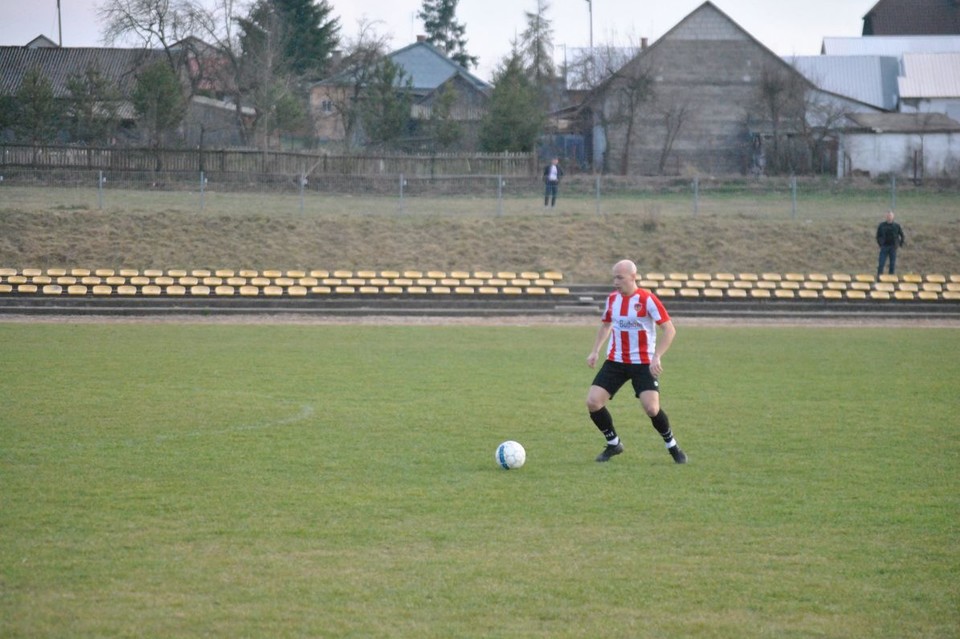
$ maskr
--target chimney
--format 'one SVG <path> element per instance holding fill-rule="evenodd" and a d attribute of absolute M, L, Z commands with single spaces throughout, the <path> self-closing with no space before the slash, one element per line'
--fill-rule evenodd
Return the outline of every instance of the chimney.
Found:
<path fill-rule="evenodd" d="M 418 43 L 422 43 L 427 41 L 427 37 L 428 36 L 420 34 L 422 35 L 417 35 L 416 39 Z"/>
<path fill-rule="evenodd" d="M 641 50 L 646 50 L 648 46 L 648 38 L 646 37 L 641 37 Z"/>

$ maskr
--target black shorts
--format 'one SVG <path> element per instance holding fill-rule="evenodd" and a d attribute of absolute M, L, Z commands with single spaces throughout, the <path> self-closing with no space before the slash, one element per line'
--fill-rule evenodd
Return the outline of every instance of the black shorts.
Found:
<path fill-rule="evenodd" d="M 606 359 L 594 379 L 593 384 L 606 390 L 612 398 L 616 393 L 628 380 L 632 382 L 636 398 L 644 391 L 652 391 L 659 392 L 659 381 L 651 374 L 649 364 L 624 364 Z"/>

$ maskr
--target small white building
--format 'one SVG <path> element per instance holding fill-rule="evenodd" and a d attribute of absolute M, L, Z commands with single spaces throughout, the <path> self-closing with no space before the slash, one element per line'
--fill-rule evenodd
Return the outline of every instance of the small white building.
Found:
<path fill-rule="evenodd" d="M 878 114 L 856 113 L 847 115 L 847 125 L 840 135 L 839 146 L 838 178 L 860 173 L 874 177 L 887 174 L 915 180 L 943 177 L 960 178 L 960 123 L 941 113 L 888 113 Z"/>

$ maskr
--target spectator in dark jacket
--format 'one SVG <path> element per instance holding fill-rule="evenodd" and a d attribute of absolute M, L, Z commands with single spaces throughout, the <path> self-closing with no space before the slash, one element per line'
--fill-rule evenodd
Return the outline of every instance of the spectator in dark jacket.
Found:
<path fill-rule="evenodd" d="M 559 164 L 559 158 L 555 158 L 544 168 L 543 177 L 545 185 L 545 191 L 544 206 L 555 206 L 559 182 L 564 173 Z"/>
<path fill-rule="evenodd" d="M 879 278 L 883 270 L 886 261 L 889 260 L 889 274 L 895 274 L 895 268 L 897 249 L 903 246 L 905 238 L 903 231 L 900 225 L 894 221 L 894 211 L 889 211 L 886 215 L 885 220 L 879 224 L 876 233 L 876 240 L 879 247 L 879 258 L 877 272 L 877 277 Z"/>

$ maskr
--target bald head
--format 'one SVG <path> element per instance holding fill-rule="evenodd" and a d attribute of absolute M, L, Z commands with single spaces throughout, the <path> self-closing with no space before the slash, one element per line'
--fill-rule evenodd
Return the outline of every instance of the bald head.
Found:
<path fill-rule="evenodd" d="M 615 264 L 612 270 L 614 283 L 615 288 L 623 294 L 632 295 L 637 289 L 636 279 L 637 273 L 637 268 L 634 262 L 627 260 L 621 260 Z"/>

